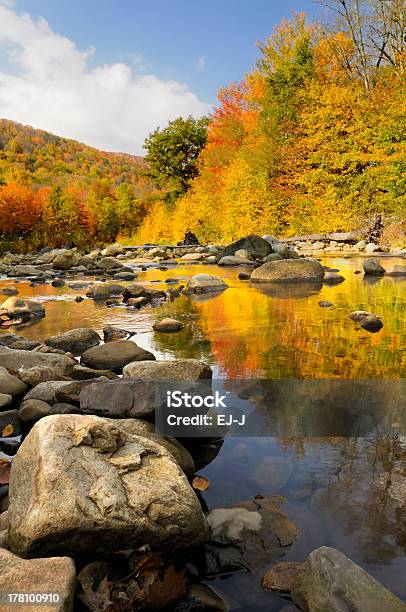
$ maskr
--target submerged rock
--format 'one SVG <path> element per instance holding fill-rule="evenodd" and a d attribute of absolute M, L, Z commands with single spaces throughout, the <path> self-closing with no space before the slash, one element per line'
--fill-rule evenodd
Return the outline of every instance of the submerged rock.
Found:
<path fill-rule="evenodd" d="M 192 584 L 189 588 L 184 597 L 178 601 L 173 609 L 173 612 L 227 612 L 229 608 L 224 600 L 205 584 Z"/>
<path fill-rule="evenodd" d="M 74 561 L 67 557 L 56 557 L 26 560 L 20 558 L 7 550 L 0 548 L 0 591 L 5 598 L 7 593 L 58 594 L 59 602 L 48 604 L 41 602 L 36 605 L 32 603 L 23 604 L 19 603 L 7 604 L 3 598 L 1 608 L 3 612 L 14 612 L 16 608 L 21 610 L 25 609 L 31 612 L 71 612 L 73 608 L 73 602 L 76 584 L 76 574 Z"/>
<path fill-rule="evenodd" d="M 155 360 L 155 356 L 148 351 L 140 347 L 134 342 L 126 340 L 118 341 L 93 347 L 85 351 L 81 358 L 81 364 L 94 369 L 106 369 L 117 373 L 121 373 L 123 367 L 132 362 L 136 361 Z"/>
<path fill-rule="evenodd" d="M 375 258 L 370 258 L 363 262 L 363 267 L 365 275 L 381 276 L 385 274 L 385 270 Z"/>
<path fill-rule="evenodd" d="M 162 552 L 168 556 L 176 556 L 204 543 L 206 536 L 206 523 L 198 499 L 172 455 L 160 445 L 145 437 L 130 434 L 118 427 L 115 421 L 91 416 L 59 415 L 46 417 L 37 422 L 23 442 L 13 463 L 10 481 L 9 533 L 10 549 L 17 554 L 26 557 L 64 553 L 79 557 L 88 555 L 107 554 L 120 550 L 145 546 Z"/>
<path fill-rule="evenodd" d="M 406 612 L 406 605 L 386 589 L 359 566 L 353 562 L 338 550 L 323 546 L 311 552 L 307 559 L 300 567 L 291 585 L 291 594 L 293 602 L 302 610 L 310 612 L 340 612 L 344 611 L 359 612 Z"/>
<path fill-rule="evenodd" d="M 80 328 L 72 329 L 62 334 L 51 337 L 45 340 L 45 344 L 50 347 L 59 349 L 66 352 L 71 352 L 75 354 L 79 354 L 92 347 L 97 345 L 101 342 L 101 338 L 93 329 L 85 327 L 86 328 Z"/>
<path fill-rule="evenodd" d="M 349 318 L 357 323 L 359 323 L 362 328 L 373 333 L 375 333 L 380 330 L 383 326 L 383 322 L 379 316 L 374 314 L 367 311 L 353 311 L 349 316 Z"/>
<path fill-rule="evenodd" d="M 311 282 L 318 283 L 323 281 L 325 273 L 321 265 L 317 260 L 310 258 L 305 258 L 301 259 L 290 259 L 270 262 L 263 265 L 254 270 L 251 276 L 251 282 Z"/>

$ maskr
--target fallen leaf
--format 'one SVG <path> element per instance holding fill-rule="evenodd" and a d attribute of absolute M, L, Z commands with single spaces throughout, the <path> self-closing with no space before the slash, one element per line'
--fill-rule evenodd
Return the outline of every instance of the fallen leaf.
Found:
<path fill-rule="evenodd" d="M 206 477 L 197 475 L 193 479 L 192 484 L 193 488 L 200 491 L 204 491 L 208 489 L 210 485 L 210 481 Z"/>
<path fill-rule="evenodd" d="M 10 463 L 4 461 L 0 461 L 0 485 L 8 484 L 9 482 L 9 477 L 10 473 L 11 465 Z"/>
<path fill-rule="evenodd" d="M 2 430 L 1 436 L 4 437 L 8 437 L 12 435 L 14 431 L 14 428 L 12 424 L 10 423 L 6 425 Z"/>

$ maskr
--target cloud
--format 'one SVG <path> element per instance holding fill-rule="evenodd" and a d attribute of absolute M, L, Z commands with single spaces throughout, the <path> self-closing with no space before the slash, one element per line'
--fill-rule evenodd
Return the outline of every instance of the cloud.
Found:
<path fill-rule="evenodd" d="M 205 56 L 200 56 L 197 60 L 196 65 L 197 69 L 199 72 L 203 72 L 205 70 L 206 60 Z"/>
<path fill-rule="evenodd" d="M 50 131 L 56 134 L 75 139 L 105 150 L 143 154 L 142 144 L 146 136 L 158 126 L 163 126 L 174 117 L 190 115 L 199 116 L 208 112 L 210 106 L 199 99 L 186 85 L 173 80 L 163 80 L 145 70 L 142 57 L 136 53 L 132 58 L 132 66 L 125 63 L 117 63 L 94 66 L 94 57 L 90 68 L 89 59 L 94 53 L 94 49 L 79 50 L 73 41 L 54 32 L 44 19 L 33 20 L 28 14 L 19 14 L 0 0 L 0 51 L 7 51 L 8 66 L 5 72 L 0 72 L 0 116 Z"/>

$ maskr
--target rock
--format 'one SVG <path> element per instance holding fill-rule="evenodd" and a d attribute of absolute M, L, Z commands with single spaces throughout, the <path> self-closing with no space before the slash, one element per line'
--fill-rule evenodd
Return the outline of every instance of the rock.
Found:
<path fill-rule="evenodd" d="M 334 304 L 329 301 L 322 300 L 318 302 L 318 305 L 323 308 L 327 308 L 333 306 L 333 305 Z"/>
<path fill-rule="evenodd" d="M 103 328 L 103 336 L 104 342 L 108 342 L 121 339 L 127 338 L 135 334 L 135 332 L 131 332 L 127 330 L 116 327 L 111 325 L 108 325 Z"/>
<path fill-rule="evenodd" d="M 280 254 L 276 253 L 271 253 L 271 254 L 267 256 L 263 259 L 263 263 L 270 263 L 270 262 L 282 260 L 283 258 Z"/>
<path fill-rule="evenodd" d="M 211 292 L 222 291 L 228 287 L 227 283 L 222 279 L 218 277 L 213 275 L 203 274 L 199 274 L 190 278 L 187 287 L 191 292 Z"/>
<path fill-rule="evenodd" d="M 79 380 L 73 381 L 61 386 L 56 388 L 55 393 L 55 397 L 58 402 L 67 403 L 75 405 L 79 405 L 80 401 L 79 397 L 82 390 L 88 386 L 97 382 L 97 380 L 101 381 L 109 379 L 103 377 L 99 377 L 98 379 L 93 378 L 89 379 Z"/>
<path fill-rule="evenodd" d="M 371 312 L 365 311 L 360 310 L 358 311 L 354 311 L 349 314 L 349 318 L 357 323 L 361 323 L 362 320 L 366 317 L 372 314 Z"/>
<path fill-rule="evenodd" d="M 24 340 L 24 337 L 17 334 L 8 332 L 9 333 L 0 333 L 0 346 L 2 346 L 11 347 L 16 341 L 20 340 Z"/>
<path fill-rule="evenodd" d="M 22 402 L 19 412 L 19 417 L 21 421 L 26 422 L 33 422 L 38 420 L 45 416 L 49 416 L 51 405 L 41 400 L 35 399 L 29 399 Z"/>
<path fill-rule="evenodd" d="M 238 275 L 238 279 L 241 280 L 249 280 L 251 277 L 251 273 L 244 272 L 240 272 Z"/>
<path fill-rule="evenodd" d="M 377 316 L 372 314 L 367 316 L 361 321 L 360 326 L 367 331 L 374 333 L 378 332 L 383 327 L 383 323 L 381 319 Z"/>
<path fill-rule="evenodd" d="M 267 591 L 271 591 L 283 596 L 290 596 L 291 586 L 293 581 L 296 576 L 298 571 L 302 564 L 297 562 L 283 562 L 273 566 L 266 573 L 262 579 L 261 583 L 263 588 Z"/>
<path fill-rule="evenodd" d="M 6 311 L 14 318 L 18 318 L 25 322 L 27 322 L 35 318 L 41 318 L 45 316 L 45 308 L 43 304 L 34 300 L 22 298 L 23 297 L 10 297 L 2 304 L 0 308 Z"/>
<path fill-rule="evenodd" d="M 101 283 L 93 285 L 91 289 L 85 295 L 95 300 L 105 300 L 112 297 L 117 297 L 122 295 L 124 291 L 124 287 L 122 285 Z"/>
<path fill-rule="evenodd" d="M 2 438 L 7 438 L 13 436 L 17 436 L 21 434 L 21 430 L 20 423 L 18 416 L 18 410 L 14 409 L 11 409 L 0 412 L 0 432 Z"/>
<path fill-rule="evenodd" d="M 89 348 L 96 346 L 101 342 L 100 336 L 91 328 L 83 327 L 85 328 L 78 328 L 72 329 L 60 335 L 53 336 L 45 340 L 45 344 L 50 347 L 59 349 L 65 352 L 71 352 L 78 355 L 82 353 Z"/>
<path fill-rule="evenodd" d="M 65 286 L 65 281 L 62 279 L 56 279 L 52 281 L 51 285 L 54 287 L 59 288 Z"/>
<path fill-rule="evenodd" d="M 204 255 L 201 253 L 190 253 L 183 255 L 181 258 L 181 260 L 186 261 L 202 261 L 200 260 L 204 259 Z"/>
<path fill-rule="evenodd" d="M 382 249 L 377 245 L 373 243 L 367 243 L 365 247 L 365 252 L 370 253 L 377 252 L 381 252 Z"/>
<path fill-rule="evenodd" d="M 227 246 L 222 253 L 222 257 L 233 256 L 238 250 L 244 249 L 248 255 L 254 259 L 261 259 L 272 253 L 272 246 L 268 241 L 255 234 L 251 234 L 236 241 Z"/>
<path fill-rule="evenodd" d="M 57 402 L 52 406 L 50 406 L 49 415 L 68 414 L 81 414 L 81 413 L 80 409 L 72 404 L 70 404 L 63 402 Z"/>
<path fill-rule="evenodd" d="M 98 262 L 98 267 L 107 272 L 108 272 L 115 269 L 121 268 L 122 266 L 121 262 L 111 257 L 102 257 Z"/>
<path fill-rule="evenodd" d="M 177 359 L 169 361 L 139 361 L 130 363 L 123 368 L 123 377 L 140 378 L 147 378 L 147 379 L 168 381 L 181 380 L 191 382 L 195 382 L 202 379 L 210 380 L 212 376 L 211 368 L 203 362 L 195 359 Z"/>
<path fill-rule="evenodd" d="M 173 332 L 180 331 L 184 327 L 183 323 L 175 319 L 169 318 L 165 318 L 160 321 L 155 322 L 153 325 L 153 330 L 160 332 Z"/>
<path fill-rule="evenodd" d="M 24 401 L 31 400 L 40 400 L 47 403 L 51 405 L 58 401 L 57 392 L 59 390 L 66 386 L 71 384 L 70 381 L 58 381 L 54 380 L 40 383 L 30 390 L 24 397 Z"/>
<path fill-rule="evenodd" d="M 370 258 L 363 262 L 363 266 L 364 272 L 367 275 L 381 276 L 385 274 L 385 270 L 375 258 Z"/>
<path fill-rule="evenodd" d="M 293 602 L 301 609 L 310 612 L 341 612 L 345 611 L 358 612 L 406 612 L 406 605 L 386 589 L 359 566 L 353 562 L 338 550 L 323 546 L 311 552 L 307 559 L 298 571 L 291 587 L 291 594 Z"/>
<path fill-rule="evenodd" d="M 150 258 L 154 258 L 156 257 L 161 258 L 165 258 L 166 257 L 166 253 L 165 249 L 158 247 L 156 247 L 149 250 L 148 255 Z"/>
<path fill-rule="evenodd" d="M 126 302 L 131 298 L 138 298 L 142 297 L 146 298 L 147 292 L 145 287 L 137 283 L 133 283 L 129 285 L 123 290 L 123 297 L 125 302 Z"/>
<path fill-rule="evenodd" d="M 335 285 L 340 284 L 345 281 L 345 279 L 342 275 L 332 272 L 326 272 L 324 276 L 323 283 L 327 285 Z"/>
<path fill-rule="evenodd" d="M 324 242 L 318 241 L 317 241 L 312 244 L 312 250 L 322 250 L 326 247 L 325 246 Z"/>
<path fill-rule="evenodd" d="M 287 547 L 295 541 L 298 533 L 297 527 L 288 520 L 280 508 L 281 498 L 277 496 L 270 498 L 257 496 L 253 501 L 240 503 L 227 508 L 217 508 L 211 511 L 207 516 L 210 531 L 209 540 L 205 547 L 206 569 L 207 575 L 244 569 L 250 571 L 257 571 L 264 565 L 283 555 Z"/>
<path fill-rule="evenodd" d="M 133 298 L 129 298 L 126 302 L 127 306 L 132 307 L 139 309 L 140 308 L 148 303 L 148 298 L 144 296 L 139 296 L 141 297 Z"/>
<path fill-rule="evenodd" d="M 1 295 L 12 296 L 18 295 L 19 293 L 18 289 L 13 287 L 8 286 L 0 289 L 0 293 Z"/>
<path fill-rule="evenodd" d="M 136 277 L 136 275 L 131 272 L 122 271 L 122 272 L 115 273 L 113 276 L 113 279 L 119 281 L 133 281 Z"/>
<path fill-rule="evenodd" d="M 26 339 L 20 339 L 13 343 L 10 347 L 14 350 L 32 350 L 40 345 L 41 343 L 37 341 Z"/>
<path fill-rule="evenodd" d="M 151 380 L 136 380 L 127 378 L 114 381 L 99 381 L 86 386 L 80 393 L 80 407 L 81 413 L 114 418 L 137 418 L 154 420 L 155 415 L 155 411 L 161 404 L 157 387 L 155 382 Z"/>
<path fill-rule="evenodd" d="M 67 270 L 79 264 L 81 257 L 79 253 L 75 251 L 69 250 L 64 250 L 55 256 L 52 261 L 52 265 L 54 269 L 61 270 Z"/>
<path fill-rule="evenodd" d="M 240 257 L 236 256 L 224 256 L 218 261 L 218 265 L 223 267 L 230 266 L 249 265 L 253 265 L 253 261 L 250 259 L 244 259 Z"/>
<path fill-rule="evenodd" d="M 97 370 L 83 366 L 78 364 L 74 366 L 71 376 L 75 380 L 85 380 L 98 378 L 102 377 L 113 380 L 118 378 L 118 375 L 109 370 Z"/>
<path fill-rule="evenodd" d="M 388 277 L 389 276 L 397 277 L 398 276 L 402 277 L 406 276 L 406 265 L 397 264 L 393 266 L 393 268 L 386 273 Z"/>
<path fill-rule="evenodd" d="M 121 373 L 123 367 L 129 363 L 136 361 L 155 360 L 155 356 L 151 353 L 137 346 L 134 342 L 126 340 L 120 341 L 118 341 L 93 347 L 85 351 L 81 358 L 81 364 L 94 369 L 106 369 L 117 373 Z"/>
<path fill-rule="evenodd" d="M 19 557 L 4 549 L 0 549 L 0 563 L 1 567 L 0 580 L 0 590 L 2 594 L 2 612 L 15 612 L 16 608 L 22 611 L 24 607 L 31 612 L 71 612 L 73 608 L 73 603 L 76 584 L 76 575 L 74 562 L 69 557 L 56 557 L 26 560 Z M 50 594 L 54 593 L 59 595 L 59 601 L 48 605 L 44 603 L 34 604 L 23 604 L 13 603 L 9 605 L 5 603 L 7 595 L 13 593 L 31 593 L 36 594 L 46 593 Z"/>
<path fill-rule="evenodd" d="M 39 272 L 38 268 L 32 265 L 16 265 L 9 271 L 8 276 L 11 277 L 22 277 L 37 276 Z"/>
<path fill-rule="evenodd" d="M 9 534 L 10 550 L 24 557 L 57 554 L 62 551 L 73 556 L 108 554 L 119 550 L 137 548 L 147 545 L 153 551 L 158 550 L 171 557 L 190 550 L 204 543 L 206 536 L 205 519 L 196 496 L 172 455 L 160 445 L 144 437 L 128 434 L 118 427 L 114 421 L 91 416 L 60 415 L 46 417 L 37 422 L 22 444 L 13 462 L 10 481 Z"/>
<path fill-rule="evenodd" d="M 354 247 L 355 249 L 360 250 L 364 250 L 367 244 L 366 240 L 364 239 L 359 241 L 354 245 Z"/>
<path fill-rule="evenodd" d="M 229 608 L 223 599 L 217 595 L 214 591 L 204 584 L 192 584 L 188 589 L 184 597 L 176 603 L 174 607 L 172 608 L 173 612 L 227 612 Z"/>
<path fill-rule="evenodd" d="M 1 391 L 0 396 L 0 411 L 5 409 L 6 408 L 12 403 L 13 399 L 12 395 L 3 393 Z M 0 381 L 1 379 L 1 373 L 0 375 Z M 1 381 L 0 384 L 1 386 Z"/>
<path fill-rule="evenodd" d="M 251 256 L 247 250 L 245 249 L 241 249 L 237 251 L 236 251 L 234 255 L 236 257 L 243 259 L 250 260 L 250 261 L 252 260 Z"/>
<path fill-rule="evenodd" d="M 262 265 L 253 271 L 251 278 L 252 282 L 317 282 L 322 282 L 325 274 L 323 268 L 317 260 L 310 258 L 304 258 L 302 259 L 291 259 L 271 262 Z"/>
<path fill-rule="evenodd" d="M 17 397 L 23 395 L 28 389 L 27 385 L 19 378 L 10 374 L 6 368 L 0 366 L 0 393 Z M 1 356 L 0 352 L 0 363 L 3 363 Z"/>
<path fill-rule="evenodd" d="M 106 248 L 102 250 L 101 254 L 104 256 L 109 257 L 116 257 L 116 256 L 121 254 L 125 254 L 126 252 L 125 248 L 122 245 L 118 244 L 114 244 L 106 246 Z"/>
<path fill-rule="evenodd" d="M 20 369 L 19 374 L 21 380 L 31 387 L 34 387 L 39 384 L 43 382 L 51 381 L 55 380 L 59 378 L 55 372 L 54 368 L 46 365 L 40 365 L 25 369 Z M 60 376 L 61 379 L 65 378 L 64 376 Z"/>

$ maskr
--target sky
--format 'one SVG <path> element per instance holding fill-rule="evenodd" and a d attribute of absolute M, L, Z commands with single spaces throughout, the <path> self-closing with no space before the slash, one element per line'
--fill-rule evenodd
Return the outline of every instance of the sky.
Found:
<path fill-rule="evenodd" d="M 258 55 L 256 41 L 264 40 L 284 16 L 288 18 L 293 11 L 305 11 L 311 18 L 318 14 L 318 5 L 311 0 L 159 0 L 0 0 L 0 116 L 71 138 L 104 150 L 143 154 L 142 144 L 146 136 L 157 127 L 164 127 L 170 120 L 180 116 L 200 116 L 211 112 L 220 87 L 240 79 L 252 68 Z"/>

